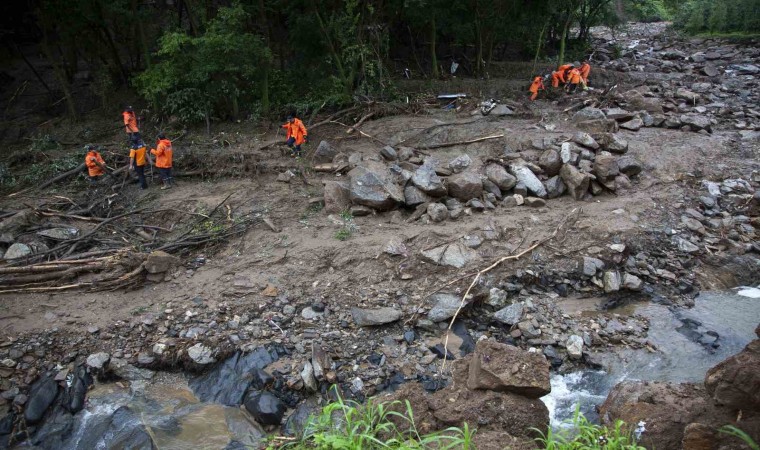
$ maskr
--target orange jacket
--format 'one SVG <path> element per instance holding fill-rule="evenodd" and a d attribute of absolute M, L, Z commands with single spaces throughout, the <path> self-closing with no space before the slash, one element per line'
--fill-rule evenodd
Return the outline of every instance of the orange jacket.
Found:
<path fill-rule="evenodd" d="M 146 162 L 146 147 L 143 146 L 136 149 L 130 149 L 129 157 L 133 162 L 135 166 L 145 166 Z"/>
<path fill-rule="evenodd" d="M 157 148 L 149 150 L 151 154 L 156 155 L 155 166 L 158 168 L 172 168 L 172 158 L 173 154 L 171 141 L 168 140 L 168 139 L 158 140 Z"/>
<path fill-rule="evenodd" d="M 580 66 L 579 72 L 580 71 L 581 78 L 585 81 L 583 82 L 587 82 L 588 78 L 591 68 L 589 64 L 587 63 L 585 63 Z"/>
<path fill-rule="evenodd" d="M 577 69 L 573 69 L 569 72 L 568 81 L 572 84 L 577 84 L 581 82 L 581 75 L 579 70 Z"/>
<path fill-rule="evenodd" d="M 105 174 L 104 170 L 97 164 L 99 163 L 105 166 L 105 163 L 98 151 L 90 150 L 87 154 L 85 158 L 85 163 L 90 177 L 95 177 L 100 176 Z"/>
<path fill-rule="evenodd" d="M 135 114 L 133 111 L 125 111 L 121 114 L 123 114 L 123 118 L 125 127 L 125 131 L 128 133 L 135 133 L 140 131 L 137 126 L 137 122 Z"/>
<path fill-rule="evenodd" d="M 307 131 L 303 123 L 300 119 L 297 118 L 296 117 L 292 123 L 289 122 L 281 126 L 287 130 L 286 139 L 293 137 L 295 140 L 295 145 L 300 145 L 304 142 L 307 135 Z"/>
<path fill-rule="evenodd" d="M 541 76 L 536 76 L 533 80 L 533 81 L 529 89 L 529 92 L 533 93 L 537 93 L 540 89 L 541 90 L 545 89 Z"/>

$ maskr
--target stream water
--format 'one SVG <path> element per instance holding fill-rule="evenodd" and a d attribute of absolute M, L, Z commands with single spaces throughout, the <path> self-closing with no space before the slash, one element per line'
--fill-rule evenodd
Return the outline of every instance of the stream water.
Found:
<path fill-rule="evenodd" d="M 740 351 L 754 336 L 754 330 L 760 320 L 760 289 L 749 288 L 736 292 L 702 294 L 692 309 L 672 311 L 666 307 L 648 302 L 630 305 L 616 311 L 621 314 L 642 314 L 650 319 L 649 339 L 659 351 L 633 350 L 606 354 L 602 362 L 607 371 L 591 370 L 552 376 L 552 393 L 542 399 L 549 408 L 553 426 L 558 427 L 573 415 L 576 405 L 591 419 L 596 419 L 595 405 L 601 404 L 612 386 L 625 379 L 653 380 L 678 382 L 702 380 L 708 369 L 727 357 Z M 255 448 L 266 433 L 242 407 L 232 407 L 198 400 L 183 374 L 158 374 L 152 383 L 133 383 L 128 387 L 122 383 L 99 384 L 89 393 L 87 407 L 75 416 L 71 430 L 61 442 L 61 427 L 56 428 L 56 417 L 50 418 L 50 437 L 41 448 L 72 449 L 151 448 L 151 441 L 163 450 L 180 450 L 200 448 L 233 449 Z M 241 367 L 260 362 L 257 358 L 269 355 L 263 350 L 239 360 Z"/>
<path fill-rule="evenodd" d="M 622 380 L 635 380 L 681 382 L 698 382 L 703 380 L 707 370 L 728 357 L 741 351 L 755 336 L 754 331 L 760 321 L 760 288 L 741 288 L 734 291 L 703 293 L 695 299 L 695 305 L 692 309 L 672 311 L 664 306 L 648 302 L 628 305 L 615 311 L 621 314 L 642 314 L 650 320 L 648 339 L 657 346 L 658 351 L 653 353 L 646 350 L 628 350 L 604 355 L 602 361 L 606 370 L 590 370 L 561 375 L 556 374 L 551 377 L 552 392 L 542 399 L 549 409 L 553 427 L 562 427 L 564 421 L 572 418 L 577 404 L 588 419 L 598 419 L 594 406 L 602 403 L 613 386 Z"/>

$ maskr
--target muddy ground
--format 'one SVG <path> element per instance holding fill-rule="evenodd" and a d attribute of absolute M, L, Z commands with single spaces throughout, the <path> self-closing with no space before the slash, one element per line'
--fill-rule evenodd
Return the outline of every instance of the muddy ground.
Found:
<path fill-rule="evenodd" d="M 461 297 L 477 272 L 503 256 L 516 254 L 554 233 L 562 222 L 580 207 L 578 219 L 556 239 L 487 273 L 475 291 L 474 304 L 461 312 L 470 339 L 489 337 L 527 347 L 553 348 L 554 367 L 565 371 L 579 364 L 594 364 L 593 354 L 621 347 L 652 348 L 646 339 L 646 319 L 604 313 L 604 307 L 634 301 L 657 301 L 684 308 L 700 289 L 722 289 L 757 280 L 757 254 L 751 237 L 741 253 L 731 246 L 687 252 L 674 248 L 671 237 L 685 230 L 681 218 L 687 208 L 700 208 L 699 197 L 706 195 L 703 180 L 745 179 L 757 187 L 758 139 L 742 140 L 730 120 L 718 120 L 710 133 L 651 127 L 617 132 L 644 168 L 628 188 L 578 201 L 567 195 L 549 200 L 542 207 L 515 206 L 479 211 L 469 207 L 460 218 L 436 223 L 409 219 L 415 208 L 404 208 L 362 216 L 324 212 L 316 200 L 322 197 L 323 181 L 346 181 L 347 175 L 315 172 L 312 154 L 321 140 L 328 141 L 342 153 L 380 161 L 381 143 L 413 147 L 504 134 L 505 138 L 423 152 L 443 164 L 464 153 L 474 160 L 469 170 L 479 171 L 485 160 L 518 150 L 526 158 L 537 158 L 550 145 L 568 139 L 579 129 L 566 108 L 599 95 L 605 86 L 595 85 L 592 71 L 592 91 L 567 98 L 527 102 L 525 97 L 513 98 L 515 114 L 501 117 L 470 115 L 482 98 L 470 98 L 458 112 L 429 105 L 416 114 L 394 115 L 366 121 L 360 128 L 373 140 L 333 123 L 314 130 L 302 162 L 285 156 L 278 145 L 261 150 L 260 143 L 278 139 L 276 128 L 248 123 L 223 125 L 210 141 L 201 130 L 192 131 L 175 144 L 176 170 L 183 171 L 183 156 L 200 154 L 206 171 L 223 171 L 226 176 L 182 177 L 171 191 L 158 191 L 157 181 L 146 192 L 131 183 L 118 194 L 129 204 L 207 213 L 229 195 L 229 205 L 244 207 L 272 220 L 278 231 L 261 222 L 223 246 L 182 256 L 182 263 L 161 282 L 148 282 L 133 291 L 8 294 L 1 296 L 0 332 L 3 356 L 2 390 L 27 387 L 45 368 L 63 368 L 100 351 L 145 368 L 203 370 L 205 364 L 190 363 L 184 350 L 199 342 L 208 347 L 217 361 L 236 349 L 250 349 L 276 342 L 292 354 L 277 370 L 295 392 L 305 388 L 299 374 L 315 344 L 330 354 L 338 382 L 358 397 L 381 391 L 397 373 L 407 380 L 435 378 L 440 365 L 434 348 L 448 323 L 424 320 L 437 292 Z M 659 276 L 642 276 L 643 288 L 605 292 L 604 286 L 577 272 L 583 257 L 601 258 L 609 268 L 623 270 L 628 258 L 657 265 Z M 475 259 L 460 269 L 437 265 L 421 257 L 422 250 L 476 236 L 483 238 Z M 494 312 L 506 304 L 490 299 L 493 287 L 506 292 L 510 301 L 526 304 L 525 316 L 541 333 L 534 335 L 492 319 Z M 4 211 L 48 201 L 51 195 L 83 196 L 82 182 L 2 200 Z M 400 313 L 400 320 L 378 327 L 357 326 L 350 309 L 388 307 Z M 569 335 L 587 336 L 583 361 L 566 357 L 564 347 Z M 614 75 L 622 92 L 642 84 L 622 71 Z M 395 257 L 383 251 L 391 240 L 403 241 L 407 254 Z M 181 216 L 151 218 L 150 224 L 168 228 Z M 305 180 L 276 181 L 288 169 L 305 174 Z M 470 122 L 426 132 L 433 124 Z M 156 344 L 166 344 L 172 357 L 156 352 Z M 640 30 L 628 39 L 656 39 Z M 117 131 L 104 141 L 121 142 L 123 136 Z M 352 233 L 343 241 L 338 233 L 348 228 Z M 74 139 L 81 130 L 73 129 L 64 140 Z M 760 127 L 756 117 L 749 117 L 750 127 Z M 598 310 L 599 315 L 581 315 L 581 311 Z M 610 72 L 600 71 L 600 79 L 611 79 Z M 96 120 L 82 127 L 100 127 Z M 122 152 L 120 143 L 108 148 Z M 622 328 L 606 327 L 612 321 Z"/>

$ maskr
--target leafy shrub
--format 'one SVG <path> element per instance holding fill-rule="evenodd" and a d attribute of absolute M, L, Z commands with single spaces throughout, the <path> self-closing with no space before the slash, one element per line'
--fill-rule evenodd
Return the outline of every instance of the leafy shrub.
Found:
<path fill-rule="evenodd" d="M 670 20 L 672 17 L 670 12 L 667 8 L 662 0 L 632 0 L 627 3 L 626 11 L 632 20 L 644 22 L 653 22 Z"/>
<path fill-rule="evenodd" d="M 674 25 L 678 28 L 692 34 L 707 33 L 743 33 L 750 34 L 760 32 L 760 0 L 689 0 L 681 5 L 674 19 Z"/>

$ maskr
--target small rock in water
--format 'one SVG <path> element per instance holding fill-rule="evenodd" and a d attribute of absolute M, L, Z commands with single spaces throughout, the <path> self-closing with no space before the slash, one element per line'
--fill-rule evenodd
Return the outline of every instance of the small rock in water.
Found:
<path fill-rule="evenodd" d="M 583 354 L 583 347 L 584 343 L 582 337 L 575 335 L 571 335 L 567 340 L 565 344 L 569 357 L 573 359 L 580 359 Z"/>
<path fill-rule="evenodd" d="M 246 409 L 254 418 L 258 422 L 264 425 L 279 425 L 286 410 L 286 406 L 279 398 L 268 392 L 254 391 L 250 391 L 243 402 Z"/>

